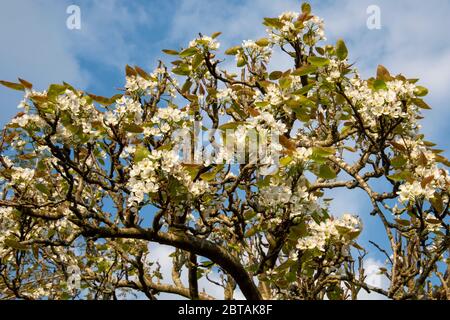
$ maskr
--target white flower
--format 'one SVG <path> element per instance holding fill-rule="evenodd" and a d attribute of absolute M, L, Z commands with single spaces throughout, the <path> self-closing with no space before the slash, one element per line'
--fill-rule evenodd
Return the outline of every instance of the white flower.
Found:
<path fill-rule="evenodd" d="M 128 91 L 133 92 L 140 90 L 142 90 L 148 93 L 149 92 L 156 87 L 158 83 L 156 80 L 156 76 L 162 72 L 166 72 L 163 69 L 161 72 L 161 69 L 157 69 L 157 72 L 156 72 L 151 75 L 150 74 L 150 79 L 146 79 L 138 75 L 127 76 L 126 78 L 126 82 L 125 87 Z"/>
<path fill-rule="evenodd" d="M 247 120 L 248 127 L 254 129 L 258 131 L 265 131 L 265 129 L 270 129 L 271 133 L 277 135 L 281 135 L 285 133 L 287 129 L 285 124 L 279 120 L 277 121 L 271 113 L 267 112 L 261 112 L 260 115 L 251 118 Z"/>
<path fill-rule="evenodd" d="M 210 50 L 215 50 L 219 49 L 220 45 L 220 43 L 208 36 L 203 36 L 201 37 L 191 41 L 189 44 L 189 47 L 194 47 L 201 46 Z"/>
<path fill-rule="evenodd" d="M 279 19 L 282 24 L 281 31 L 276 30 L 278 28 L 268 27 L 267 31 L 273 42 L 283 45 L 287 40 L 302 39 L 304 35 L 308 34 L 309 41 L 308 45 L 312 45 L 316 44 L 319 40 L 326 40 L 324 29 L 324 21 L 320 17 L 314 16 L 303 24 L 295 25 L 299 18 L 300 13 L 288 11 L 290 12 L 285 12 L 280 15 Z"/>
<path fill-rule="evenodd" d="M 19 117 L 14 118 L 11 122 L 12 124 L 16 124 L 20 126 L 20 127 L 24 127 L 28 124 L 29 118 L 29 116 L 25 114 Z"/>
<path fill-rule="evenodd" d="M 260 46 L 255 42 L 252 40 L 245 40 L 242 44 L 242 49 L 243 47 L 244 51 L 249 58 L 254 61 L 262 61 L 266 63 L 268 63 L 272 54 L 272 49 L 268 46 Z M 239 59 L 238 55 L 236 58 Z"/>
<path fill-rule="evenodd" d="M 316 249 L 322 252 L 325 252 L 325 247 L 327 243 L 333 243 L 348 244 L 351 240 L 343 235 L 352 232 L 360 232 L 362 229 L 361 221 L 357 218 L 349 214 L 344 214 L 341 218 L 336 220 L 328 219 L 319 223 L 311 220 L 308 227 L 310 234 L 304 238 L 300 238 L 296 246 L 298 250 L 311 250 Z"/>
<path fill-rule="evenodd" d="M 431 199 L 434 195 L 435 191 L 434 189 L 427 186 L 424 188 L 422 188 L 421 183 L 415 180 L 412 184 L 408 182 L 400 186 L 398 194 L 401 202 L 406 202 L 408 201 L 415 202 L 417 198 L 422 197 L 426 199 Z"/>
<path fill-rule="evenodd" d="M 308 148 L 300 147 L 301 148 L 297 148 L 293 155 L 293 158 L 297 161 L 302 162 L 307 161 L 312 154 L 313 152 L 312 148 Z"/>
<path fill-rule="evenodd" d="M 32 180 L 34 176 L 35 172 L 33 169 L 17 167 L 15 168 L 14 169 L 14 173 L 11 175 L 13 182 L 20 183 L 24 182 L 26 183 Z"/>
<path fill-rule="evenodd" d="M 237 96 L 235 92 L 230 88 L 227 88 L 223 89 L 219 89 L 216 95 L 216 97 L 218 100 L 218 101 L 223 103 L 230 102 L 237 99 Z"/>
<path fill-rule="evenodd" d="M 351 80 L 349 85 L 345 87 L 345 93 L 359 109 L 364 120 L 368 125 L 377 126 L 377 119 L 382 116 L 394 118 L 403 118 L 407 119 L 408 126 L 412 128 L 417 127 L 417 119 L 418 109 L 416 105 L 412 103 L 411 99 L 414 98 L 414 94 L 415 86 L 407 81 L 395 80 L 386 82 L 386 88 L 381 88 L 376 90 L 369 87 L 368 81 L 362 81 L 357 77 Z"/>
<path fill-rule="evenodd" d="M 284 205 L 289 203 L 292 193 L 291 189 L 288 186 L 282 185 L 280 186 L 269 186 L 260 190 L 260 200 L 262 204 L 268 207 L 275 207 L 280 205 Z"/>

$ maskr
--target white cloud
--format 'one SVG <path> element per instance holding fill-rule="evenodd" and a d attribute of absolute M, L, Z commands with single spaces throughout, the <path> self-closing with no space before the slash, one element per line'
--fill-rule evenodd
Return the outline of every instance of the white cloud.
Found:
<path fill-rule="evenodd" d="M 389 281 L 385 275 L 380 274 L 379 270 L 381 267 L 385 267 L 385 264 L 379 261 L 372 258 L 369 258 L 364 261 L 364 266 L 366 278 L 365 283 L 370 286 L 382 289 L 387 290 L 389 285 Z M 375 300 L 386 299 L 386 297 L 378 293 L 374 292 L 369 293 L 362 288 L 358 295 L 358 300 Z"/>
<path fill-rule="evenodd" d="M 149 244 L 149 252 L 148 261 L 157 262 L 161 265 L 161 272 L 163 276 L 163 283 L 173 284 L 171 273 L 172 269 L 172 258 L 168 256 L 174 252 L 174 248 L 165 245 L 153 244 Z M 217 299 L 224 299 L 224 292 L 222 288 L 208 281 L 205 276 L 199 280 L 199 291 L 203 293 L 203 291 Z M 180 299 L 185 299 L 182 297 L 171 294 L 163 293 L 159 295 L 159 299 L 163 300 Z M 183 268 L 181 276 L 181 280 L 186 287 L 188 283 L 187 272 L 186 268 Z M 245 298 L 238 287 L 233 298 L 237 300 L 242 300 Z M 217 282 L 220 282 L 220 278 L 217 273 L 210 273 L 209 278 Z"/>
<path fill-rule="evenodd" d="M 107 0 L 95 2 L 89 1 L 81 1 L 77 2 L 81 9 L 81 30 L 69 30 L 66 25 L 66 21 L 69 16 L 66 12 L 68 5 L 72 4 L 68 0 L 60 1 L 43 1 L 17 0 L 15 1 L 3 1 L 0 6 L 0 34 L 3 44 L 0 48 L 0 67 L 2 80 L 16 81 L 17 77 L 23 78 L 33 83 L 38 90 L 46 89 L 49 84 L 65 81 L 85 90 L 93 83 L 104 80 L 103 75 L 95 73 L 92 68 L 86 66 L 85 61 L 93 63 L 96 67 L 104 65 L 122 70 L 127 63 L 132 64 L 135 57 L 139 55 L 138 43 L 132 43 L 129 36 L 139 34 L 139 27 L 152 20 L 145 7 L 114 0 Z M 3 125 L 17 112 L 16 107 L 21 98 L 21 94 L 2 87 L 0 91 L 0 98 L 3 112 L 0 121 Z"/>
<path fill-rule="evenodd" d="M 141 27 L 152 23 L 152 18 L 148 7 L 136 3 L 113 0 L 104 0 L 102 1 L 81 1 L 80 6 L 82 14 L 82 26 L 79 31 L 70 33 L 72 49 L 81 57 L 94 61 L 95 63 L 108 65 L 122 70 L 126 64 L 133 64 L 135 58 L 140 49 L 140 44 L 132 42 L 131 38 L 139 34 Z"/>
<path fill-rule="evenodd" d="M 20 0 L 14 1 L 2 2 L 0 12 L 0 36 L 2 43 L 0 50 L 0 66 L 2 79 L 15 81 L 19 77 L 26 79 L 34 83 L 40 89 L 46 88 L 49 83 L 65 81 L 82 86 L 87 85 L 87 75 L 81 70 L 80 65 L 73 51 L 70 50 L 70 45 L 65 33 L 65 8 L 62 2 L 29 1 Z M 20 95 L 5 88 L 0 88 L 0 100 L 2 104 L 2 115 L 1 122 L 5 123 L 16 111 L 16 107 L 20 99 Z"/>
<path fill-rule="evenodd" d="M 146 45 L 130 40 L 141 28 L 157 21 L 162 23 L 158 10 L 160 5 L 143 6 L 139 4 L 114 0 L 107 0 L 95 2 L 81 1 L 82 27 L 81 31 L 68 31 L 65 26 L 67 1 L 16 0 L 2 2 L 0 10 L 0 37 L 4 44 L 0 49 L 0 78 L 11 81 L 19 76 L 36 84 L 41 90 L 51 83 L 65 81 L 86 89 L 92 81 L 101 81 L 104 76 L 90 73 L 86 66 L 80 64 L 80 58 L 115 68 L 123 68 L 123 64 L 132 64 L 136 59 L 157 54 L 141 49 Z M 395 73 L 403 73 L 408 76 L 419 77 L 430 90 L 429 100 L 435 109 L 425 113 L 424 130 L 432 139 L 447 142 L 448 129 L 447 120 L 450 114 L 447 104 L 450 94 L 447 88 L 450 81 L 450 41 L 448 35 L 450 21 L 447 16 L 450 11 L 450 2 L 443 0 L 428 2 L 420 0 L 400 1 L 375 0 L 319 1 L 311 1 L 317 14 L 325 18 L 327 34 L 331 42 L 340 36 L 346 39 L 353 60 L 365 76 L 373 75 L 377 64 L 384 64 Z M 179 1 L 175 7 L 161 13 L 174 12 L 164 18 L 171 23 L 168 39 L 160 39 L 153 49 L 158 52 L 166 41 L 182 46 L 199 32 L 207 34 L 217 31 L 223 31 L 222 39 L 224 47 L 231 46 L 245 39 L 258 38 L 264 35 L 263 16 L 277 16 L 282 11 L 299 10 L 299 2 L 295 0 L 272 1 L 264 0 L 245 1 L 241 2 L 197 0 L 193 1 Z M 332 205 L 332 213 L 339 214 L 345 211 L 363 215 L 367 200 L 353 191 L 344 190 L 334 192 L 335 200 Z M 21 95 L 0 87 L 0 98 L 3 115 L 0 122 L 5 123 L 16 111 L 15 107 Z M 370 32 L 366 27 L 366 8 L 370 3 L 381 6 L 382 30 Z M 162 270 L 170 276 L 171 260 L 167 257 L 171 249 L 163 246 L 154 246 L 153 254 L 163 266 Z M 289 62 L 284 56 L 276 55 L 273 68 L 289 68 Z M 210 289 L 219 296 L 221 289 L 211 285 Z M 369 266 L 378 266 L 379 262 L 371 260 Z"/>

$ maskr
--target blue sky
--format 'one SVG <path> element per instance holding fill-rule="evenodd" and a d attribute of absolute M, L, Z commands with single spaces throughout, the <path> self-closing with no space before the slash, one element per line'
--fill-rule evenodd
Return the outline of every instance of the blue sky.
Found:
<path fill-rule="evenodd" d="M 229 0 L 170 0 L 166 1 L 146 0 L 127 1 L 123 0 L 16 0 L 0 2 L 0 79 L 13 81 L 18 77 L 29 80 L 39 89 L 44 89 L 51 83 L 68 82 L 84 90 L 105 96 L 115 94 L 115 89 L 124 85 L 124 64 L 136 64 L 148 70 L 155 68 L 158 59 L 168 59 L 160 51 L 165 48 L 178 49 L 199 33 L 210 34 L 216 31 L 222 31 L 221 41 L 224 49 L 247 39 L 256 39 L 264 35 L 265 30 L 261 23 L 263 16 L 276 16 L 285 10 L 299 11 L 300 1 L 288 0 L 249 0 L 245 1 Z M 425 113 L 426 118 L 423 122 L 423 131 L 430 140 L 437 142 L 440 148 L 447 150 L 450 128 L 447 124 L 450 117 L 450 38 L 448 34 L 450 27 L 450 2 L 446 0 L 425 1 L 421 0 L 334 0 L 311 1 L 315 13 L 325 19 L 328 41 L 333 44 L 338 37 L 344 38 L 350 50 L 350 60 L 355 63 L 365 77 L 373 75 L 378 64 L 383 64 L 394 73 L 402 73 L 408 77 L 421 79 L 421 84 L 431 89 L 427 101 L 434 109 Z M 343 190 L 335 193 L 336 200 L 332 208 L 338 214 L 347 211 L 356 213 L 363 217 L 366 228 L 363 238 L 363 243 L 369 239 L 382 240 L 378 221 L 368 216 L 367 200 L 363 193 Z M 16 107 L 21 98 L 21 94 L 0 87 L 0 124 L 5 125 L 17 111 Z M 81 30 L 69 30 L 66 26 L 66 8 L 73 3 L 81 8 Z M 366 10 L 369 5 L 378 5 L 381 10 L 381 30 L 369 30 L 366 25 L 367 15 Z M 274 67 L 291 68 L 290 62 L 279 56 L 275 56 Z M 374 255 L 374 259 L 381 259 L 380 255 Z"/>

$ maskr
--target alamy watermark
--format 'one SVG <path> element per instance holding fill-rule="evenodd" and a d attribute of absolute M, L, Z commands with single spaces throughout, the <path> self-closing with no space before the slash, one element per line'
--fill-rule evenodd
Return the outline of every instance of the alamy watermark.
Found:
<path fill-rule="evenodd" d="M 195 165 L 226 164 L 258 164 L 263 168 L 270 171 L 279 165 L 279 161 L 282 149 L 279 135 L 268 130 L 258 130 L 241 125 L 234 128 L 212 129 L 206 129 L 201 122 L 194 121 L 192 128 L 185 128 L 177 131 L 172 135 L 173 147 L 174 152 L 182 163 Z"/>
<path fill-rule="evenodd" d="M 79 6 L 75 5 L 71 5 L 67 7 L 66 12 L 69 16 L 66 21 L 66 25 L 69 30 L 80 30 L 81 28 L 81 10 Z"/>
<path fill-rule="evenodd" d="M 67 272 L 69 276 L 67 280 L 67 288 L 71 291 L 75 291 L 80 289 L 81 287 L 81 271 L 79 267 L 75 265 L 71 265 L 67 268 Z"/>
<path fill-rule="evenodd" d="M 369 7 L 368 5 L 366 12 L 369 16 L 367 19 L 366 25 L 369 30 L 379 30 L 382 28 L 381 21 L 381 8 L 377 5 L 370 5 Z"/>

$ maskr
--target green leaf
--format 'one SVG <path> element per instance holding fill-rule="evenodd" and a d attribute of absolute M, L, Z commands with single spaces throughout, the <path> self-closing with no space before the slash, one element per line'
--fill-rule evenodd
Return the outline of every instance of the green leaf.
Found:
<path fill-rule="evenodd" d="M 87 95 L 94 101 L 106 106 L 111 104 L 115 101 L 111 101 L 111 99 L 109 98 L 104 97 L 91 94 L 88 93 Z"/>
<path fill-rule="evenodd" d="M 348 50 L 345 43 L 343 39 L 339 39 L 337 42 L 336 47 L 336 54 L 339 60 L 345 60 L 348 56 Z"/>
<path fill-rule="evenodd" d="M 217 165 L 212 171 L 205 173 L 200 176 L 202 180 L 203 180 L 208 182 L 214 179 L 219 172 L 223 169 L 224 165 Z"/>
<path fill-rule="evenodd" d="M 246 65 L 246 61 L 244 57 L 241 56 L 241 58 L 240 56 L 237 62 L 237 67 L 239 67 L 239 68 L 244 66 Z"/>
<path fill-rule="evenodd" d="M 395 156 L 392 160 L 391 158 L 391 163 L 394 168 L 397 169 L 401 168 L 407 163 L 407 159 L 404 157 L 400 155 L 396 157 Z"/>
<path fill-rule="evenodd" d="M 320 178 L 327 179 L 333 179 L 337 177 L 336 172 L 327 165 L 325 164 L 324 164 L 320 166 L 320 169 L 318 175 Z"/>
<path fill-rule="evenodd" d="M 185 76 L 189 75 L 191 71 L 188 65 L 183 64 L 177 67 L 172 69 L 172 71 L 173 73 L 178 75 Z"/>
<path fill-rule="evenodd" d="M 233 110 L 234 111 L 238 114 L 243 118 L 246 118 L 247 116 L 238 104 L 234 103 L 231 106 L 231 107 Z"/>
<path fill-rule="evenodd" d="M 51 99 L 54 98 L 58 97 L 58 96 L 63 94 L 66 90 L 67 89 L 65 85 L 53 84 L 51 84 L 48 90 L 47 96 Z"/>
<path fill-rule="evenodd" d="M 214 32 L 211 36 L 212 39 L 214 39 L 221 35 L 223 33 L 221 32 Z"/>
<path fill-rule="evenodd" d="M 278 29 L 282 28 L 285 25 L 279 20 L 281 19 L 275 18 L 264 18 L 264 20 L 263 24 L 266 26 Z"/>
<path fill-rule="evenodd" d="M 186 80 L 186 81 L 182 87 L 181 91 L 182 93 L 186 93 L 189 92 L 190 89 L 192 85 L 192 81 L 190 79 Z"/>
<path fill-rule="evenodd" d="M 330 147 L 329 148 L 321 147 L 314 147 L 313 150 L 312 154 L 310 158 L 312 161 L 318 164 L 323 164 L 327 161 L 328 157 L 328 156 L 336 154 L 335 153 L 335 149 Z"/>
<path fill-rule="evenodd" d="M 384 66 L 380 65 L 379 65 L 377 69 L 377 80 L 381 80 L 386 82 L 387 81 L 391 81 L 392 79 L 392 77 L 389 72 Z"/>
<path fill-rule="evenodd" d="M 406 227 L 410 225 L 410 221 L 409 220 L 401 219 L 395 219 L 395 221 L 399 224 L 403 226 L 407 226 Z"/>
<path fill-rule="evenodd" d="M 238 122 L 231 122 L 224 124 L 220 126 L 219 127 L 220 131 L 221 130 L 235 129 L 238 128 L 240 126 L 245 124 L 245 122 L 240 122 L 236 121 Z"/>
<path fill-rule="evenodd" d="M 137 66 L 134 67 L 134 68 L 136 72 L 137 72 L 139 76 L 147 80 L 150 80 L 151 78 L 149 74 L 144 70 L 141 68 Z"/>
<path fill-rule="evenodd" d="M 418 98 L 416 99 L 412 99 L 412 102 L 418 107 L 422 109 L 426 109 L 428 110 L 432 108 L 422 99 L 418 99 Z"/>
<path fill-rule="evenodd" d="M 193 57 L 192 62 L 192 69 L 195 70 L 200 66 L 203 61 L 203 56 L 201 54 L 197 54 Z"/>
<path fill-rule="evenodd" d="M 313 101 L 309 99 L 304 96 L 297 96 L 297 97 L 299 101 L 302 106 L 310 107 L 314 107 L 316 105 Z"/>
<path fill-rule="evenodd" d="M 306 2 L 305 2 L 303 3 L 302 3 L 301 7 L 302 13 L 306 14 L 310 14 L 312 9 L 310 4 Z"/>
<path fill-rule="evenodd" d="M 189 57 L 195 55 L 198 51 L 199 50 L 195 47 L 191 47 L 184 50 L 179 53 L 179 56 L 183 58 Z"/>
<path fill-rule="evenodd" d="M 205 268 L 209 268 L 213 266 L 215 263 L 209 260 L 208 260 L 201 262 L 201 266 Z"/>
<path fill-rule="evenodd" d="M 44 184 L 39 183 L 38 182 L 35 186 L 37 190 L 38 190 L 43 193 L 47 195 L 50 195 L 50 191 L 49 190 Z"/>
<path fill-rule="evenodd" d="M 127 64 L 125 68 L 126 74 L 126 76 L 130 77 L 132 76 L 136 76 L 138 75 L 136 71 L 136 70 L 128 65 Z"/>
<path fill-rule="evenodd" d="M 414 92 L 416 96 L 422 97 L 427 95 L 428 93 L 428 89 L 422 86 L 417 86 Z"/>
<path fill-rule="evenodd" d="M 354 243 L 353 241 L 352 246 L 359 250 L 364 251 L 364 248 L 362 246 L 355 242 Z"/>
<path fill-rule="evenodd" d="M 235 46 L 233 47 L 232 47 L 226 50 L 225 53 L 227 55 L 236 55 L 239 51 L 241 48 L 241 46 Z"/>
<path fill-rule="evenodd" d="M 308 84 L 308 85 L 301 88 L 293 92 L 294 95 L 303 95 L 307 93 L 308 92 L 309 92 L 314 85 L 314 83 L 310 84 Z"/>
<path fill-rule="evenodd" d="M 283 74 L 281 71 L 272 71 L 274 72 L 270 73 L 269 78 L 271 80 L 276 80 L 280 79 Z"/>
<path fill-rule="evenodd" d="M 269 186 L 271 181 L 271 176 L 266 176 L 266 177 L 257 181 L 257 183 L 256 183 L 259 188 L 263 188 Z"/>
<path fill-rule="evenodd" d="M 25 88 L 24 87 L 22 84 L 16 83 L 0 80 L 0 84 L 11 89 L 20 91 L 24 91 Z"/>
<path fill-rule="evenodd" d="M 296 111 L 295 114 L 297 119 L 303 122 L 305 122 L 305 123 L 310 121 L 311 119 L 310 115 L 306 112 L 302 112 Z"/>
<path fill-rule="evenodd" d="M 430 201 L 434 209 L 440 214 L 444 209 L 444 204 L 442 196 L 438 193 L 436 193 L 433 198 L 430 199 Z"/>
<path fill-rule="evenodd" d="M 26 88 L 30 90 L 32 89 L 33 85 L 29 82 L 23 79 L 19 78 L 18 77 L 19 82 L 25 87 L 23 88 Z"/>
<path fill-rule="evenodd" d="M 285 100 L 285 105 L 289 108 L 293 110 L 295 112 L 301 112 L 302 110 L 302 106 L 298 100 L 296 99 L 290 99 L 286 101 Z"/>
<path fill-rule="evenodd" d="M 391 141 L 392 142 L 390 142 L 393 147 L 397 150 L 403 153 L 405 153 L 407 151 L 405 147 L 406 146 L 404 146 L 401 144 Z"/>
<path fill-rule="evenodd" d="M 280 159 L 279 161 L 280 165 L 284 167 L 289 165 L 292 161 L 294 159 L 290 156 L 286 156 L 286 157 Z"/>
<path fill-rule="evenodd" d="M 138 145 L 136 148 L 136 150 L 134 156 L 134 162 L 137 163 L 148 157 L 150 154 L 150 152 L 146 146 L 142 145 Z"/>
<path fill-rule="evenodd" d="M 331 155 L 334 155 L 336 151 L 334 148 L 330 147 L 314 147 L 313 150 L 313 154 L 316 154 L 320 156 L 327 157 Z"/>
<path fill-rule="evenodd" d="M 373 88 L 378 91 L 379 90 L 386 90 L 387 88 L 387 87 L 386 83 L 382 80 L 375 80 L 373 84 Z"/>
<path fill-rule="evenodd" d="M 317 71 L 318 67 L 313 65 L 305 65 L 293 71 L 292 74 L 294 76 L 304 76 L 310 74 L 311 74 Z"/>
<path fill-rule="evenodd" d="M 341 300 L 342 298 L 343 289 L 336 285 L 335 285 L 330 288 L 328 288 L 327 293 L 327 297 L 331 300 Z"/>
<path fill-rule="evenodd" d="M 125 124 L 123 125 L 123 129 L 128 132 L 135 133 L 142 133 L 144 131 L 142 127 L 133 123 L 128 123 L 130 124 Z"/>
<path fill-rule="evenodd" d="M 259 102 L 255 102 L 255 106 L 259 108 L 263 108 L 269 105 L 270 103 L 267 101 L 263 101 Z"/>
<path fill-rule="evenodd" d="M 361 234 L 361 230 L 356 230 L 358 231 L 351 231 L 346 234 L 346 235 L 350 240 L 354 240 Z"/>
<path fill-rule="evenodd" d="M 18 250 L 24 251 L 28 250 L 28 246 L 24 245 L 17 241 L 12 239 L 6 239 L 5 241 L 4 239 L 4 244 L 8 247 Z"/>
<path fill-rule="evenodd" d="M 255 217 L 258 214 L 253 210 L 249 210 L 244 213 L 244 218 L 247 222 L 248 221 Z"/>
<path fill-rule="evenodd" d="M 288 76 L 286 77 L 284 77 L 279 80 L 280 87 L 283 89 L 286 89 L 290 87 L 292 83 L 292 78 Z"/>
<path fill-rule="evenodd" d="M 269 39 L 265 38 L 262 38 L 260 39 L 255 42 L 258 46 L 263 47 L 265 47 L 269 45 L 270 43 Z"/>
<path fill-rule="evenodd" d="M 310 56 L 312 57 L 308 57 L 308 62 L 313 65 L 317 67 L 323 67 L 329 64 L 330 62 L 330 60 L 326 58 L 314 56 Z"/>
<path fill-rule="evenodd" d="M 300 224 L 293 226 L 290 229 L 289 238 L 295 241 L 299 238 L 302 237 L 306 236 L 308 231 L 307 228 L 306 223 L 302 222 Z"/>
<path fill-rule="evenodd" d="M 179 55 L 179 52 L 174 50 L 169 49 L 166 49 L 162 50 L 163 52 L 169 55 Z"/>
<path fill-rule="evenodd" d="M 392 175 L 388 176 L 388 178 L 394 181 L 398 182 L 407 180 L 411 178 L 412 176 L 411 172 L 405 170 L 405 171 L 398 172 Z"/>

